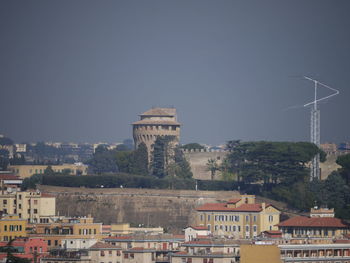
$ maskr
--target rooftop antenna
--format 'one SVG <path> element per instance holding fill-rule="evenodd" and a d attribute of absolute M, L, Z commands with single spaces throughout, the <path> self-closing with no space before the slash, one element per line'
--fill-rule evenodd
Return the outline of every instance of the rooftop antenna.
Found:
<path fill-rule="evenodd" d="M 312 106 L 311 111 L 311 130 L 310 128 L 311 142 L 320 147 L 320 111 L 318 107 L 318 102 L 322 101 L 339 94 L 339 91 L 324 84 L 316 80 L 306 76 L 304 76 L 304 79 L 314 82 L 314 100 L 310 102 L 305 104 L 304 107 Z M 320 157 L 319 152 L 312 160 L 311 166 L 310 177 L 310 182 L 316 179 L 320 180 Z M 317 99 L 317 91 L 318 85 L 322 86 L 334 92 L 330 95 Z"/>

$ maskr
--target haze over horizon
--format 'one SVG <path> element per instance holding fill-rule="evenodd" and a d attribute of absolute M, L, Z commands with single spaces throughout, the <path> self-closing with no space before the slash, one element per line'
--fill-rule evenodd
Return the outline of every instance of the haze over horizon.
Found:
<path fill-rule="evenodd" d="M 138 115 L 152 107 L 174 106 L 178 113 L 178 120 L 182 124 L 181 143 L 195 142 L 216 145 L 233 139 L 287 141 L 309 141 L 310 125 L 310 109 L 301 106 L 313 99 L 313 84 L 301 78 L 305 74 L 339 90 L 340 94 L 321 104 L 321 142 L 337 142 L 350 141 L 350 124 L 348 120 L 350 92 L 348 85 L 350 81 L 350 2 L 345 0 L 337 1 L 316 0 L 304 1 L 255 0 L 239 1 L 230 0 L 214 1 L 198 0 L 160 1 L 89 1 L 85 0 L 67 1 L 28 1 L 6 0 L 0 2 L 0 86 L 1 96 L 0 111 L 2 115 L 0 134 L 4 134 L 18 142 L 53 141 L 76 142 L 119 142 L 132 136 L 131 123 L 138 120 Z M 320 95 L 330 94 L 327 90 L 320 89 Z"/>

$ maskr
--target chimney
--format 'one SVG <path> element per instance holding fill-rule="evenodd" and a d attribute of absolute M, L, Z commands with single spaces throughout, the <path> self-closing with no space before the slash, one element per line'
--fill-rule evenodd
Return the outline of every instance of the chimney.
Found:
<path fill-rule="evenodd" d="M 263 203 L 261 203 L 262 210 L 264 211 L 266 207 L 266 205 L 264 201 Z"/>

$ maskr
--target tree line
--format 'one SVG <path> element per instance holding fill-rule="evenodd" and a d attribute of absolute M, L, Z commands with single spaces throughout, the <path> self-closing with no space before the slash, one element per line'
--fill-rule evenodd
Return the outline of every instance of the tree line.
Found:
<path fill-rule="evenodd" d="M 139 144 L 136 150 L 118 149 L 110 150 L 106 147 L 102 145 L 97 147 L 92 158 L 88 163 L 93 174 L 98 174 L 98 175 L 110 173 L 124 173 L 148 176 L 154 176 L 158 178 L 170 177 L 191 178 L 192 174 L 190 166 L 181 149 L 175 142 L 175 136 L 158 136 L 154 143 L 150 152 L 151 155 L 149 159 L 147 147 L 144 143 Z"/>

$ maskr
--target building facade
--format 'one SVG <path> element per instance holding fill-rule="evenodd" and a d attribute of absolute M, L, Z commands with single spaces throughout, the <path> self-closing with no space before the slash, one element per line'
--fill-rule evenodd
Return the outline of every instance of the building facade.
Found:
<path fill-rule="evenodd" d="M 41 217 L 50 216 L 54 216 L 55 214 L 56 202 L 55 197 L 38 191 L 31 191 L 15 192 L 3 191 L 0 195 L 0 210 L 4 214 L 14 215 L 18 215 L 20 219 L 24 219 L 31 223 L 39 222 Z"/>
<path fill-rule="evenodd" d="M 278 230 L 276 225 L 279 223 L 280 211 L 270 204 L 260 203 L 255 203 L 255 196 L 251 195 L 243 195 L 238 198 L 232 199 L 225 203 L 208 203 L 196 208 L 196 225 L 201 226 L 205 226 L 215 235 L 226 236 L 230 236 L 234 238 L 253 238 L 257 236 L 262 232 L 268 230 Z"/>
<path fill-rule="evenodd" d="M 44 174 L 45 169 L 50 165 L 9 165 L 8 169 L 21 178 L 27 178 L 35 174 Z M 87 175 L 88 170 L 88 166 L 80 163 L 76 163 L 78 164 L 69 164 L 55 165 L 51 165 L 53 171 L 56 172 L 61 172 L 66 171 L 64 170 L 70 171 L 69 175 Z"/>
<path fill-rule="evenodd" d="M 9 241 L 15 238 L 20 237 L 26 237 L 27 235 L 26 231 L 27 221 L 23 219 L 20 219 L 18 216 L 14 215 L 5 215 L 1 217 L 0 222 L 0 241 L 8 242 Z"/>

